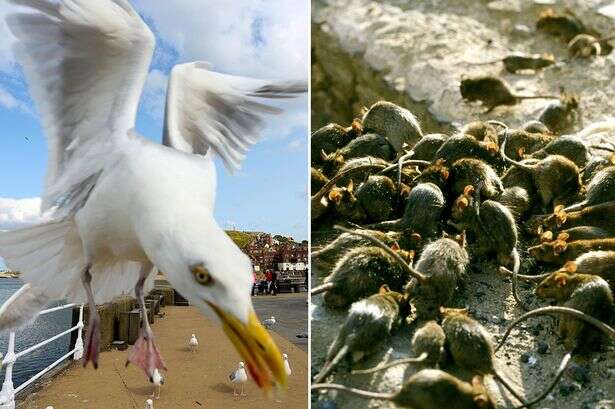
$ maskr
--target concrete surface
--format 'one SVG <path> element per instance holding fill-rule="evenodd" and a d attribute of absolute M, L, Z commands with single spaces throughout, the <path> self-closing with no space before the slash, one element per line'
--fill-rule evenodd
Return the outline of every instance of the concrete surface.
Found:
<path fill-rule="evenodd" d="M 267 401 L 254 383 L 250 381 L 246 385 L 247 398 L 235 400 L 232 395 L 232 386 L 228 380 L 229 373 L 235 369 L 240 358 L 217 323 L 210 318 L 202 316 L 194 307 L 180 307 L 173 306 L 164 308 L 165 318 L 158 319 L 153 327 L 157 342 L 168 368 L 160 399 L 155 401 L 154 408 L 159 409 L 216 408 L 307 408 L 307 353 L 273 331 L 273 337 L 282 352 L 288 354 L 293 372 L 289 380 L 289 389 L 285 396 L 275 401 Z M 18 407 L 22 409 L 39 409 L 52 405 L 57 409 L 141 409 L 152 392 L 152 387 L 141 370 L 133 366 L 124 367 L 128 351 L 113 351 L 100 354 L 99 370 L 95 371 L 91 366 L 84 369 L 78 361 L 51 380 L 47 380 L 38 392 L 30 394 Z M 191 333 L 197 334 L 200 344 L 197 353 L 190 353 L 187 344 Z M 287 300 L 277 300 L 277 310 L 283 309 Z M 261 304 L 260 311 L 269 312 L 268 308 Z"/>

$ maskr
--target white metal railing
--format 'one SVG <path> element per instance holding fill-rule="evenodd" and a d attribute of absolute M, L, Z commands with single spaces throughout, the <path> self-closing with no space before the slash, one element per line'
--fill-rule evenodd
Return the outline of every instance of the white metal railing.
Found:
<path fill-rule="evenodd" d="M 0 409 L 15 409 L 15 395 L 41 377 L 73 354 L 73 360 L 78 360 L 82 358 L 84 348 L 82 334 L 84 325 L 83 316 L 83 304 L 66 304 L 56 307 L 47 309 L 40 312 L 39 316 L 65 309 L 80 306 L 79 319 L 78 324 L 60 333 L 17 353 L 15 351 L 15 332 L 10 332 L 9 337 L 8 350 L 1 363 L 0 367 L 6 367 L 4 380 L 0 394 Z M 42 370 L 15 389 L 12 379 L 13 366 L 17 360 L 26 355 L 77 329 L 77 338 L 73 349 Z"/>

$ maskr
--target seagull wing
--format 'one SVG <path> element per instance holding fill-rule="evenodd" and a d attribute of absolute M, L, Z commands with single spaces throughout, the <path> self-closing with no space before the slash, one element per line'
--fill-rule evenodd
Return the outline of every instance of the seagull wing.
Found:
<path fill-rule="evenodd" d="M 111 149 L 134 125 L 139 100 L 153 52 L 155 40 L 153 34 L 126 0 L 63 0 L 58 2 L 50 0 L 8 0 L 13 4 L 28 8 L 7 17 L 7 23 L 17 39 L 16 54 L 25 71 L 33 98 L 37 104 L 48 140 L 49 154 L 45 191 L 42 206 L 43 211 L 55 206 L 69 213 L 75 210 L 83 204 L 108 158 Z"/>
<path fill-rule="evenodd" d="M 274 99 L 295 97 L 307 91 L 307 81 L 267 81 L 223 74 L 211 71 L 211 65 L 206 62 L 195 62 L 175 66 L 170 76 L 167 96 L 163 144 L 185 152 L 204 155 L 210 147 L 220 156 L 229 171 L 237 170 L 250 147 L 256 142 L 263 127 L 265 114 L 279 114 L 283 110 L 264 103 L 262 99 Z"/>

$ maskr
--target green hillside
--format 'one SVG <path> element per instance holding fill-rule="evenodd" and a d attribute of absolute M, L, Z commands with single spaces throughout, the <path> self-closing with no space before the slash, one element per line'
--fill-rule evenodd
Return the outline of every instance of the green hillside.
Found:
<path fill-rule="evenodd" d="M 238 247 L 242 248 L 246 245 L 251 242 L 255 234 L 256 233 L 237 231 L 226 231 L 227 235 L 233 240 Z"/>

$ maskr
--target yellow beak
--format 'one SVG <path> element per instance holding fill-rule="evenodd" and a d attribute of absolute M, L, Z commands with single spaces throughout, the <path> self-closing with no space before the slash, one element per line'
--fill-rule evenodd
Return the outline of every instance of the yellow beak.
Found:
<path fill-rule="evenodd" d="M 281 353 L 275 343 L 254 312 L 250 312 L 247 325 L 242 322 L 234 316 L 222 310 L 216 306 L 208 302 L 210 306 L 222 321 L 223 330 L 231 341 L 242 358 L 247 364 L 248 370 L 254 380 L 263 391 L 267 397 L 271 397 L 271 390 L 274 383 L 285 389 L 287 382 L 287 378 Z"/>

